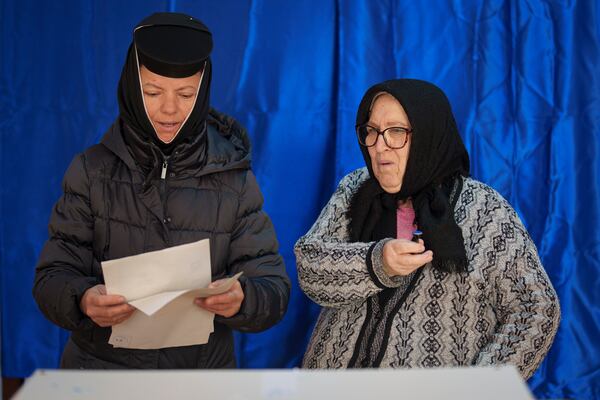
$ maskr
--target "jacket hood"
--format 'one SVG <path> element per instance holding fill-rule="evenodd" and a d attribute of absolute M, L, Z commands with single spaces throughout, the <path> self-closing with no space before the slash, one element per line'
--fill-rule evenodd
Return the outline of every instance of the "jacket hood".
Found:
<path fill-rule="evenodd" d="M 195 146 L 195 142 L 181 142 L 167 158 L 155 144 L 146 142 L 142 152 L 131 151 L 123 139 L 123 129 L 129 129 L 121 119 L 117 119 L 102 138 L 101 142 L 127 165 L 131 170 L 135 170 L 147 175 L 160 170 L 164 160 L 168 160 L 170 170 L 174 172 L 179 176 L 198 176 L 235 169 L 249 169 L 251 165 L 251 149 L 249 137 L 245 129 L 231 117 L 217 111 L 211 108 L 207 121 L 207 142 L 205 163 L 202 162 L 203 156 L 199 152 L 203 148 Z"/>

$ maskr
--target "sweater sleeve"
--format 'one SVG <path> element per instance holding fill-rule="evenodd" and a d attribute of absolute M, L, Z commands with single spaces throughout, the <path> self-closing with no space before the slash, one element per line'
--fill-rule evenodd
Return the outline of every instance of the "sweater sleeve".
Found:
<path fill-rule="evenodd" d="M 312 227 L 295 245 L 295 251 L 299 285 L 307 296 L 320 305 L 328 307 L 340 307 L 362 301 L 388 287 L 400 287 L 408 277 L 388 277 L 383 269 L 382 256 L 383 246 L 387 240 L 368 243 L 349 243 L 349 224 L 347 213 L 351 197 L 368 174 L 367 169 L 363 168 L 355 171 L 343 178 L 329 201 Z"/>
<path fill-rule="evenodd" d="M 516 213 L 500 195 L 489 188 L 487 205 L 494 211 L 490 215 L 485 242 L 479 244 L 479 248 L 488 248 L 486 256 L 488 274 L 487 279 L 494 292 L 493 300 L 498 322 L 495 331 L 478 356 L 476 364 L 482 366 L 510 363 L 516 366 L 524 379 L 528 379 L 539 366 L 550 348 L 558 328 L 560 317 L 560 308 L 556 293 L 540 261 L 536 247 Z"/>
<path fill-rule="evenodd" d="M 235 316 L 228 318 L 216 315 L 215 320 L 243 332 L 256 332 L 264 330 L 279 322 L 286 311 L 289 299 L 290 283 L 283 260 L 278 251 L 278 244 L 274 228 L 269 217 L 262 209 L 263 199 L 254 175 L 251 171 L 247 171 L 244 185 L 240 197 L 239 207 L 230 245 L 230 250 L 228 263 L 230 275 L 243 271 L 240 281 L 245 295 L 240 310 Z"/>
<path fill-rule="evenodd" d="M 93 235 L 93 220 L 89 198 L 89 183 L 83 154 L 73 160 L 64 177 L 62 186 L 63 194 L 53 208 L 48 227 L 49 238 L 42 249 L 36 269 L 33 290 L 33 295 L 42 313 L 53 322 L 68 330 L 79 330 L 88 327 L 92 322 L 79 308 L 80 300 L 87 289 L 99 283 L 93 273 L 94 265 L 92 245 Z"/>

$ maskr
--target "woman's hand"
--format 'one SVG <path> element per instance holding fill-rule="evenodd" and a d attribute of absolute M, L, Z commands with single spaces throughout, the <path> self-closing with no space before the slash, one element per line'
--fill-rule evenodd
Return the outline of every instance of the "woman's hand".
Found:
<path fill-rule="evenodd" d="M 204 298 L 196 298 L 194 302 L 200 307 L 216 314 L 227 318 L 233 316 L 239 312 L 244 296 L 244 295 L 240 282 L 236 280 L 232 287 L 228 291 L 218 295 L 211 296 Z M 222 279 L 212 282 L 208 287 L 210 288 L 219 286 L 226 279 Z"/>
<path fill-rule="evenodd" d="M 136 308 L 126 303 L 126 299 L 122 296 L 118 295 L 107 295 L 105 285 L 96 285 L 85 292 L 81 300 L 80 305 L 82 312 L 92 319 L 98 326 L 105 327 L 116 325 L 126 320 L 132 315 Z"/>
<path fill-rule="evenodd" d="M 432 261 L 433 257 L 433 253 L 430 249 L 426 251 L 423 240 L 419 239 L 419 243 L 403 239 L 394 239 L 385 243 L 383 250 L 383 259 L 384 271 L 390 276 L 403 275 L 407 275 L 426 264 Z"/>

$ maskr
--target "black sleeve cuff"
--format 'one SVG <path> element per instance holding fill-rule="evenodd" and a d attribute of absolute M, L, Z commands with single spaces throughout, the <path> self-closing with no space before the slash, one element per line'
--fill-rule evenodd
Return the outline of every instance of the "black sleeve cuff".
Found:
<path fill-rule="evenodd" d="M 372 245 L 367 253 L 366 260 L 367 267 L 372 280 L 378 287 L 382 289 L 399 287 L 405 284 L 407 279 L 409 279 L 410 275 L 404 276 L 399 275 L 390 277 L 385 271 L 383 265 L 383 248 L 386 243 L 393 239 L 384 239 Z"/>

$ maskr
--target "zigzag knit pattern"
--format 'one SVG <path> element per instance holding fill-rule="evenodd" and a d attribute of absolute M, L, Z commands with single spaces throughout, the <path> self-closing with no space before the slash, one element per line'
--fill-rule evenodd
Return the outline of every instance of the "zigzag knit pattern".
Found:
<path fill-rule="evenodd" d="M 374 360 L 376 351 L 382 353 L 375 366 L 396 368 L 511 364 L 515 365 L 525 379 L 530 377 L 544 358 L 552 342 L 559 324 L 560 312 L 557 296 L 539 259 L 535 245 L 512 207 L 495 191 L 481 182 L 466 177 L 453 214 L 463 234 L 469 266 L 467 273 L 451 274 L 440 272 L 426 265 L 407 296 L 391 314 L 388 307 L 380 310 L 373 299 L 383 290 L 369 272 L 369 262 L 379 277 L 382 273 L 382 243 L 349 243 L 347 210 L 352 196 L 369 174 L 365 167 L 345 176 L 312 228 L 295 245 L 299 282 L 302 289 L 311 299 L 323 307 L 310 340 L 303 362 L 304 368 L 347 368 L 351 359 Z M 382 283 L 396 289 L 392 299 L 404 293 L 412 276 L 393 278 Z M 356 344 L 363 324 L 367 330 L 377 327 L 367 342 Z M 387 343 L 383 349 L 377 347 Z"/>

